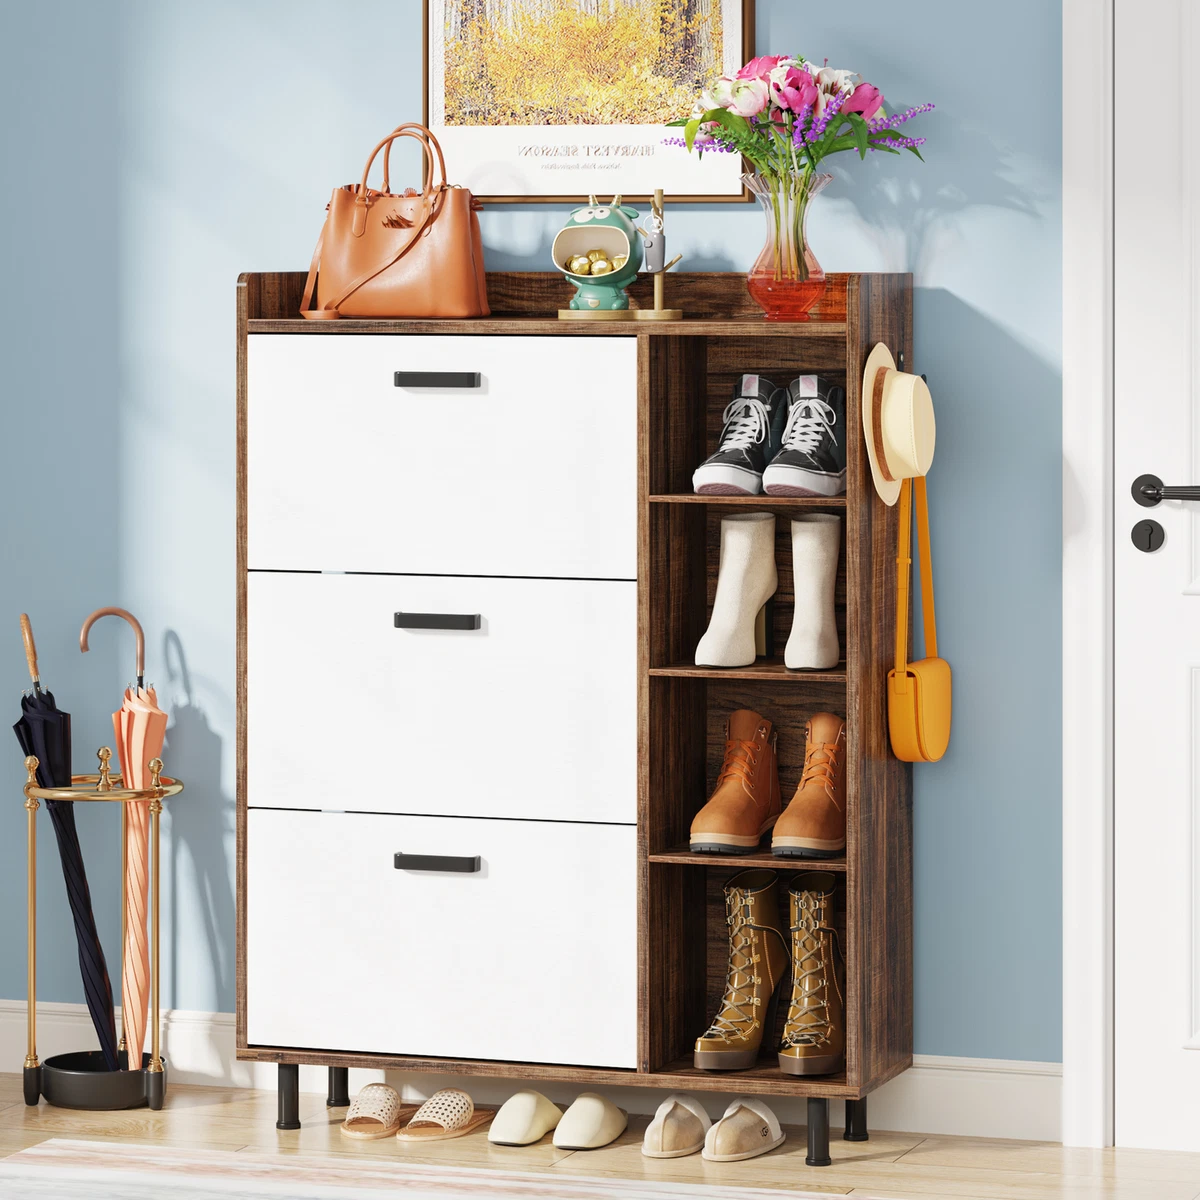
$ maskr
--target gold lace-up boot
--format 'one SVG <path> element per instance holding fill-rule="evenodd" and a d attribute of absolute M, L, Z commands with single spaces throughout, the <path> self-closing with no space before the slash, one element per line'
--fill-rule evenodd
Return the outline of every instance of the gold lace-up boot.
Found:
<path fill-rule="evenodd" d="M 781 925 L 776 892 L 776 873 L 765 869 L 750 869 L 733 876 L 724 889 L 730 940 L 727 980 L 720 1009 L 709 1029 L 695 1042 L 694 1066 L 703 1070 L 744 1070 L 756 1064 L 765 1029 L 773 1029 L 775 1007 L 788 966 L 787 940 Z"/>
<path fill-rule="evenodd" d="M 832 926 L 836 876 L 828 872 L 811 872 L 796 876 L 789 888 L 792 972 L 791 1000 L 778 1057 L 781 1071 L 795 1075 L 819 1075 L 833 1073 L 843 1067 L 845 1052 L 845 1019 L 837 936 Z"/>

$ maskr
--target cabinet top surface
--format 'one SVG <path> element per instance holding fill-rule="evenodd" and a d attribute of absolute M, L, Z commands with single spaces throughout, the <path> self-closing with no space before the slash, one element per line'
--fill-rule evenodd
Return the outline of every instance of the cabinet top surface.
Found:
<path fill-rule="evenodd" d="M 287 334 L 422 334 L 518 336 L 526 335 L 607 336 L 756 336 L 794 338 L 844 338 L 846 330 L 845 320 L 815 320 L 804 322 L 767 322 L 760 318 L 746 317 L 711 318 L 699 317 L 670 321 L 608 321 L 560 320 L 556 318 L 504 316 L 463 320 L 378 320 L 342 319 L 334 321 L 309 321 L 302 318 L 250 319 L 247 324 L 248 333 Z"/>

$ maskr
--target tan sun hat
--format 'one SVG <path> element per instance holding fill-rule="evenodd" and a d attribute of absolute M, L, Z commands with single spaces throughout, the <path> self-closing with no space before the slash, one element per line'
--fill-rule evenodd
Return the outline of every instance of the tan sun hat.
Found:
<path fill-rule="evenodd" d="M 865 366 L 862 390 L 862 422 L 867 451 L 876 491 L 889 507 L 897 503 L 903 479 L 926 475 L 933 461 L 935 444 L 935 419 L 932 398 L 926 383 L 920 376 L 897 370 L 892 354 L 882 342 L 872 349 Z"/>

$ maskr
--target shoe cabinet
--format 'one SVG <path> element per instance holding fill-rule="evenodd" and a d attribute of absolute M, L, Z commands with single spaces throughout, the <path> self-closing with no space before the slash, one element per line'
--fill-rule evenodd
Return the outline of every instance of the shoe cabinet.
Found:
<path fill-rule="evenodd" d="M 874 496 L 859 420 L 861 368 L 880 340 L 911 370 L 911 276 L 837 275 L 810 322 L 764 323 L 737 273 L 680 273 L 667 280 L 682 322 L 557 322 L 563 286 L 558 274 L 490 273 L 491 318 L 472 321 L 303 321 L 298 315 L 304 272 L 242 275 L 237 289 L 238 413 L 238 1058 L 280 1064 L 280 1126 L 294 1127 L 297 1063 L 329 1066 L 331 1104 L 344 1098 L 347 1067 L 809 1097 L 810 1163 L 827 1160 L 827 1099 L 848 1100 L 847 1137 L 865 1137 L 865 1095 L 912 1064 L 912 770 L 889 753 L 884 692 L 894 630 L 897 515 Z M 718 1008 L 727 964 L 724 882 L 751 864 L 779 871 L 832 870 L 838 875 L 837 924 L 846 970 L 847 1066 L 836 1075 L 797 1078 L 779 1072 L 770 1030 L 758 1066 L 729 1074 L 695 1071 L 691 1047 Z M 847 850 L 836 860 L 774 859 L 768 845 L 741 856 L 700 856 L 687 850 L 689 824 L 716 784 L 728 713 L 745 706 L 775 723 L 784 805 L 801 777 L 807 717 L 825 709 L 847 717 Z M 723 411 L 743 371 L 786 381 L 802 372 L 832 376 L 847 389 L 847 494 L 830 498 L 698 497 L 690 474 L 717 445 Z M 768 510 L 777 516 L 775 653 L 744 669 L 699 668 L 692 659 L 715 596 L 721 515 Z M 792 620 L 791 516 L 818 510 L 843 517 L 836 604 L 843 661 L 832 671 L 787 671 L 781 658 Z M 635 302 L 650 303 L 648 279 L 633 288 Z"/>

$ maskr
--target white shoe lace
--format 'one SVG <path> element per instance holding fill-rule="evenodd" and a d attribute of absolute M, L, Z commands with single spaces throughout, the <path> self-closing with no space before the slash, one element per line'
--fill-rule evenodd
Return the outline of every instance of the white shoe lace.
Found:
<path fill-rule="evenodd" d="M 833 407 L 818 397 L 803 397 L 795 400 L 790 409 L 782 440 L 782 449 L 787 450 L 797 450 L 807 453 L 815 452 L 826 433 L 837 445 L 837 439 L 832 428 L 836 421 L 836 413 Z"/>
<path fill-rule="evenodd" d="M 731 449 L 745 449 L 766 439 L 769 423 L 769 415 L 765 404 L 756 398 L 739 396 L 729 403 L 723 413 L 722 420 L 724 424 L 719 450 L 721 452 Z"/>

